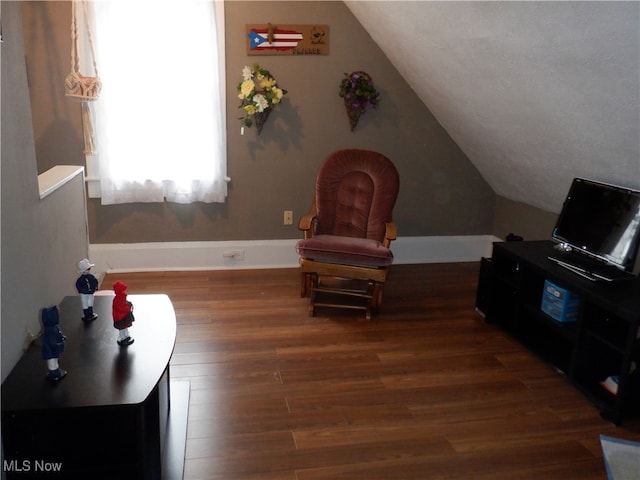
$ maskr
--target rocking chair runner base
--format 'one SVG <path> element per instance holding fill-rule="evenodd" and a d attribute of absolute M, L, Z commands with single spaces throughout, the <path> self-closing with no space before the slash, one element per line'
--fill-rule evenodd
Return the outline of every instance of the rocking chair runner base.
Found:
<path fill-rule="evenodd" d="M 310 296 L 308 311 L 309 316 L 315 316 L 315 307 L 326 307 L 364 310 L 366 314 L 366 319 L 371 320 L 372 314 L 381 306 L 382 296 L 382 290 L 388 271 L 387 267 L 379 268 L 373 268 L 362 266 L 348 266 L 316 261 L 302 257 L 300 261 L 301 269 L 301 297 Z M 347 269 L 349 274 L 347 281 L 359 281 L 367 284 L 360 288 L 354 288 L 334 287 L 321 283 L 321 277 L 343 278 Z M 331 298 L 331 296 L 340 296 L 347 297 L 364 302 L 355 304 L 336 303 L 320 299 L 326 297 Z"/>

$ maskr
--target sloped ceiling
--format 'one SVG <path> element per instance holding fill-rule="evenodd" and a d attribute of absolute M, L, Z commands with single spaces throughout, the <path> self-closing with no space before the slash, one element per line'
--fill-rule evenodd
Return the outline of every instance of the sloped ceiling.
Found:
<path fill-rule="evenodd" d="M 559 212 L 573 177 L 583 177 L 640 189 L 640 2 L 518 2 L 350 1 L 346 4 L 414 90 L 498 194 L 555 213 Z"/>

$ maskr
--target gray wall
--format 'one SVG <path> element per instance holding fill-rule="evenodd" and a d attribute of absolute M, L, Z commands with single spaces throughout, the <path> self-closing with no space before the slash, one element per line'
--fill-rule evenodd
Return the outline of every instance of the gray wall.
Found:
<path fill-rule="evenodd" d="M 226 38 L 228 149 L 229 198 L 225 204 L 138 204 L 101 206 L 99 200 L 91 199 L 88 206 L 90 243 L 120 243 L 166 241 L 235 240 L 300 238 L 297 228 L 282 226 L 282 210 L 293 210 L 296 221 L 310 206 L 315 174 L 324 157 L 333 150 L 346 147 L 363 147 L 383 152 L 395 162 L 401 177 L 401 189 L 394 215 L 401 236 L 491 234 L 495 196 L 479 173 L 422 103 L 342 2 L 234 2 L 226 2 Z M 69 27 L 70 8 L 68 2 L 25 2 L 23 7 L 26 45 L 38 164 L 40 171 L 49 168 L 52 162 L 83 164 L 79 106 L 63 97 L 63 80 L 69 68 Z M 247 56 L 245 50 L 245 24 L 268 22 L 276 24 L 328 24 L 330 28 L 330 54 L 326 56 Z M 243 65 L 257 61 L 270 70 L 289 94 L 271 116 L 260 137 L 253 128 L 240 135 L 236 91 Z M 351 132 L 338 89 L 343 73 L 361 69 L 371 74 L 383 96 L 380 108 L 364 114 L 355 132 Z"/>
<path fill-rule="evenodd" d="M 75 293 L 76 263 L 88 253 L 86 217 L 86 209 L 83 201 L 84 189 L 82 176 L 77 176 L 60 190 L 40 201 L 29 97 L 27 85 L 20 7 L 20 2 L 3 2 L 1 4 L 4 42 L 1 47 L 1 75 L 2 79 L 1 98 L 1 136 L 2 140 L 1 213 L 2 230 L 1 251 L 1 355 L 2 381 L 6 377 L 21 355 L 27 332 L 37 333 L 40 329 L 40 311 L 43 307 L 59 303 L 64 296 Z M 43 376 L 47 370 L 43 361 Z"/>
<path fill-rule="evenodd" d="M 547 212 L 539 209 L 530 205 L 514 201 L 501 196 L 497 196 L 496 201 L 493 229 L 493 234 L 498 237 L 504 239 L 509 233 L 513 233 L 522 237 L 526 240 L 547 240 L 551 238 L 552 231 L 558 218 L 558 214 Z"/>

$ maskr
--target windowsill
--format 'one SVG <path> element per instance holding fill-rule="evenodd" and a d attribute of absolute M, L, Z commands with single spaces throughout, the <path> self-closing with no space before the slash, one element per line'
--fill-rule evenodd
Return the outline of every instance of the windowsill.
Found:
<path fill-rule="evenodd" d="M 76 165 L 57 165 L 38 176 L 39 195 L 41 200 L 43 199 L 70 181 L 78 175 L 84 175 L 84 168 Z"/>

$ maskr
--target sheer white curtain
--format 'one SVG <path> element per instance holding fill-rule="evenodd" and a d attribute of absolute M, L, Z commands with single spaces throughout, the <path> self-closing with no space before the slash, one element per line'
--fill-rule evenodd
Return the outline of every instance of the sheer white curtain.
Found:
<path fill-rule="evenodd" d="M 224 202 L 227 194 L 226 175 L 226 148 L 224 100 L 223 39 L 216 28 L 216 6 L 212 0 L 102 0 L 91 3 L 93 22 L 93 38 L 99 71 L 103 86 L 100 98 L 91 104 L 98 153 L 88 161 L 98 171 L 102 204 L 166 201 L 180 203 L 205 202 Z M 219 24 L 223 24 L 225 18 L 218 18 Z"/>

